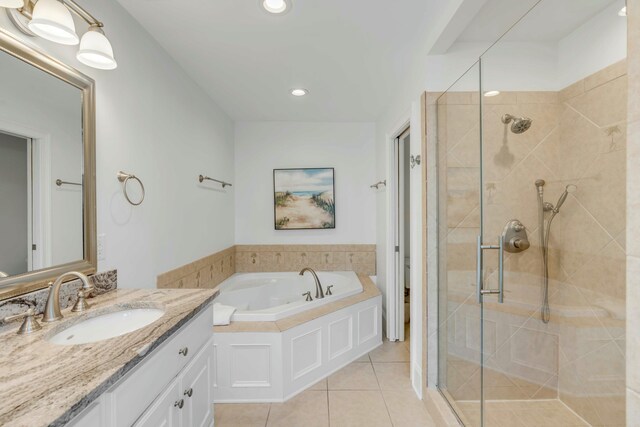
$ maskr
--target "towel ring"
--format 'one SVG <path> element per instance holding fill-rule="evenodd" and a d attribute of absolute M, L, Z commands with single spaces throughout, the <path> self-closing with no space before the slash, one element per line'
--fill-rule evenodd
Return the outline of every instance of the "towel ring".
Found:
<path fill-rule="evenodd" d="M 142 182 L 139 178 L 132 174 L 128 174 L 124 172 L 119 171 L 117 175 L 117 179 L 122 183 L 123 187 L 123 192 L 126 199 L 131 205 L 136 206 L 140 205 L 144 201 L 145 195 L 145 190 L 144 186 Z M 127 184 L 130 179 L 136 180 L 139 184 L 142 190 L 142 196 L 139 202 L 133 202 L 129 197 L 127 191 Z"/>

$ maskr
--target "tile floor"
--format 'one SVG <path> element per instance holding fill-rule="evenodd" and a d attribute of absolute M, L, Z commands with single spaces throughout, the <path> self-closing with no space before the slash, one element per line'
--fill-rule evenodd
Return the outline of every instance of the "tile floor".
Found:
<path fill-rule="evenodd" d="M 485 402 L 486 414 L 486 420 L 485 425 L 492 427 L 586 427 L 590 426 L 558 399 L 549 400 L 513 400 L 489 401 Z M 480 412 L 478 402 L 457 402 L 458 406 L 467 420 L 469 426 L 480 426 Z"/>
<path fill-rule="evenodd" d="M 432 427 L 436 426 L 422 402 L 417 398 L 410 384 L 409 369 L 409 341 L 401 342 L 384 342 L 382 346 L 339 371 L 307 390 L 284 403 L 262 404 L 216 404 L 215 409 L 215 423 L 216 427 L 397 427 Z"/>

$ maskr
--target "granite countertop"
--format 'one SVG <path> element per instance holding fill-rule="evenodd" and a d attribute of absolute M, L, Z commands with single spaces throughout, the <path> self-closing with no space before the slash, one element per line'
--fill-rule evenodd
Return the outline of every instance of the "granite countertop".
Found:
<path fill-rule="evenodd" d="M 88 300 L 93 305 L 88 311 L 78 314 L 63 309 L 64 320 L 49 324 L 41 323 L 43 329 L 32 334 L 20 336 L 15 333 L 21 322 L 15 322 L 15 327 L 0 333 L 0 425 L 16 427 L 56 426 L 63 425 L 79 413 L 141 361 L 154 349 L 203 309 L 216 295 L 216 290 L 156 289 L 118 289 Z M 93 343 L 66 346 L 49 343 L 46 338 L 70 325 L 79 321 L 78 317 L 89 317 L 111 311 L 116 311 L 132 307 L 161 307 L 166 311 L 160 319 L 140 329 L 125 335 Z"/>

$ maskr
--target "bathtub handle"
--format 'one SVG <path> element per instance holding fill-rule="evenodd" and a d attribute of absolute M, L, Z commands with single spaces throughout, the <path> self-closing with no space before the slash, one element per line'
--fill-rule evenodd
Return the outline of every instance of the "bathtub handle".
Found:
<path fill-rule="evenodd" d="M 314 299 L 311 296 L 311 291 L 309 291 L 301 295 L 306 297 L 305 301 L 311 301 Z"/>
<path fill-rule="evenodd" d="M 325 295 L 328 296 L 328 295 L 332 295 L 332 293 L 331 288 L 335 285 L 329 285 L 327 288 Z"/>

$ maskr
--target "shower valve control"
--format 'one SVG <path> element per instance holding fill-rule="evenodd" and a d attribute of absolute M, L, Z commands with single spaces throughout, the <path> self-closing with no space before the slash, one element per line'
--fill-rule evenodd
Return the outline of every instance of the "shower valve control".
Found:
<path fill-rule="evenodd" d="M 504 243 L 504 248 L 507 252 L 514 253 L 518 253 L 522 252 L 530 247 L 530 243 L 527 235 L 526 228 L 518 219 L 513 219 L 506 224 L 503 230 L 502 236 Z"/>

